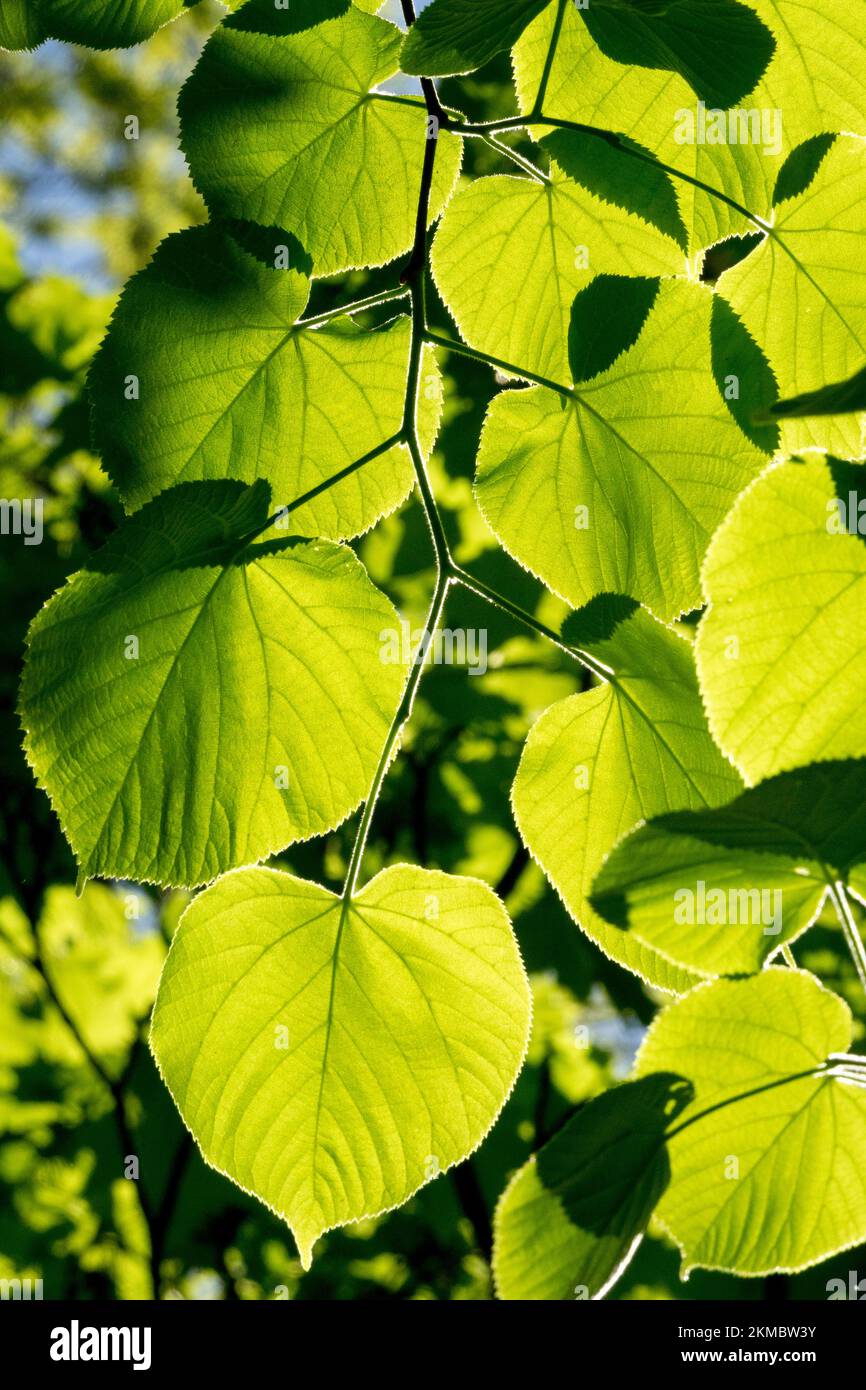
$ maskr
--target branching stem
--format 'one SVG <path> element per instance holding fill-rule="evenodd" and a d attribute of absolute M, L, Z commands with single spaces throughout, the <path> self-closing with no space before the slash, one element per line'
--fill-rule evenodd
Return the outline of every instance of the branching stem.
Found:
<path fill-rule="evenodd" d="M 423 672 L 428 646 L 441 620 L 452 578 L 450 554 L 442 521 L 427 474 L 418 432 L 418 400 L 422 358 L 426 334 L 425 283 L 427 240 L 431 189 L 440 128 L 447 120 L 431 81 L 423 78 L 422 87 L 430 120 L 427 128 L 412 251 L 401 277 L 411 296 L 412 321 L 409 360 L 401 437 L 410 451 L 418 489 L 431 535 L 436 561 L 436 581 L 425 627 L 410 669 L 400 702 L 389 729 L 358 826 L 344 885 L 342 923 L 356 887 L 369 831 L 384 780 L 397 746 L 401 730 L 410 717 Z M 401 0 L 406 25 L 414 24 L 415 14 L 413 0 Z"/>
<path fill-rule="evenodd" d="M 411 455 L 417 487 L 430 532 L 436 564 L 436 581 L 428 616 L 397 711 L 390 726 L 358 826 L 343 887 L 341 927 L 357 885 L 366 844 L 381 789 L 402 730 L 411 713 L 423 673 L 428 647 L 443 615 L 449 588 L 455 581 L 553 643 L 604 681 L 612 674 L 588 654 L 567 645 L 557 633 L 504 596 L 460 568 L 451 555 L 443 522 L 428 476 L 418 431 L 418 400 L 422 355 L 426 342 L 467 356 L 507 373 L 541 384 L 565 397 L 573 398 L 574 390 L 548 378 L 452 340 L 429 329 L 426 316 L 427 227 L 430 220 L 430 199 L 439 132 L 443 128 L 478 134 L 536 178 L 546 179 L 542 172 L 493 137 L 493 130 L 525 127 L 529 118 L 476 126 L 454 121 L 442 108 L 432 80 L 422 79 L 428 121 L 412 250 L 400 279 L 411 297 L 412 328 L 404 413 L 400 434 L 381 448 L 398 441 L 405 442 Z M 565 9 L 565 0 L 560 0 L 555 29 L 548 55 L 537 104 L 542 102 Z M 404 17 L 409 26 L 415 21 L 413 0 L 401 0 Z M 346 470 L 361 466 L 371 455 Z M 360 301 L 358 307 L 366 307 L 370 301 Z M 353 312 L 354 305 L 341 312 Z"/>

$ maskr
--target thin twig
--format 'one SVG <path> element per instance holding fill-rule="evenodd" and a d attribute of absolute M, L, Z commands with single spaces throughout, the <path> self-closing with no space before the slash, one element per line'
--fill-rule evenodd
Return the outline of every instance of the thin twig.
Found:
<path fill-rule="evenodd" d="M 553 182 L 547 174 L 518 152 L 492 135 L 483 136 L 484 143 L 501 155 L 512 162 L 530 176 L 534 181 L 549 185 Z"/>
<path fill-rule="evenodd" d="M 829 884 L 829 894 L 837 913 L 862 987 L 866 992 L 866 950 L 851 910 L 846 888 L 843 882 L 837 881 Z"/>
<path fill-rule="evenodd" d="M 533 106 L 533 111 L 541 113 L 545 99 L 564 19 L 567 0 L 558 0 L 558 7 L 554 22 L 552 33 L 539 86 Z"/>
<path fill-rule="evenodd" d="M 444 528 L 427 474 L 418 432 L 418 401 L 421 361 L 426 336 L 425 283 L 427 236 L 432 182 L 440 127 L 445 117 L 432 84 L 424 78 L 422 85 L 429 114 L 432 118 L 427 129 L 412 250 L 400 280 L 407 285 L 411 296 L 412 322 L 404 414 L 400 436 L 409 448 L 418 488 L 431 536 L 436 560 L 436 582 L 425 626 L 396 712 L 389 728 L 358 827 L 342 892 L 342 909 L 335 954 L 349 905 L 356 887 L 366 844 L 381 789 L 403 727 L 410 717 L 423 672 L 426 653 L 433 634 L 440 622 L 451 582 L 451 559 Z M 407 25 L 414 23 L 415 16 L 413 0 L 401 0 Z"/>
<path fill-rule="evenodd" d="M 425 335 L 428 342 L 485 364 L 505 373 L 532 381 L 554 391 L 567 399 L 573 399 L 575 394 L 573 389 L 535 372 L 471 347 L 428 328 Z"/>
<path fill-rule="evenodd" d="M 376 306 L 407 297 L 408 289 L 404 286 L 397 286 L 367 297 L 297 321 L 294 326 L 295 330 L 303 330 L 317 327 L 339 317 L 350 316 Z"/>
<path fill-rule="evenodd" d="M 524 625 L 553 643 L 561 650 L 605 682 L 609 681 L 613 672 L 582 649 L 572 647 L 557 633 L 511 600 L 458 566 L 452 564 L 452 575 L 456 581 L 486 601 L 508 613 Z"/>
<path fill-rule="evenodd" d="M 503 131 L 525 129 L 531 126 L 547 126 L 553 129 L 569 130 L 599 138 L 629 157 L 651 165 L 660 171 L 701 190 L 717 200 L 723 202 L 751 222 L 764 234 L 774 235 L 773 228 L 743 205 L 715 187 L 660 160 L 652 153 L 643 151 L 616 133 L 604 128 L 538 113 L 531 112 L 524 115 L 484 122 L 450 121 L 447 128 L 455 133 L 470 137 L 481 138 Z"/>
<path fill-rule="evenodd" d="M 239 544 L 239 550 L 243 549 L 287 515 L 296 511 L 396 445 L 405 442 L 402 431 L 398 431 L 366 453 L 312 488 L 272 514 L 259 526 L 245 536 Z"/>

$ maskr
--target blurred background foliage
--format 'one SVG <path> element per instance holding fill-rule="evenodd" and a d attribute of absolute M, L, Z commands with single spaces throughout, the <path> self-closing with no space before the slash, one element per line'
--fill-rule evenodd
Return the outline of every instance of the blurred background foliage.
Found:
<path fill-rule="evenodd" d="M 546 706 L 577 688 L 572 665 L 461 590 L 449 601 L 448 626 L 487 630 L 490 665 L 483 677 L 450 666 L 431 668 L 377 812 L 367 869 L 404 860 L 481 877 L 505 897 L 533 983 L 536 1014 L 528 1062 L 492 1134 L 471 1161 L 432 1182 L 401 1210 L 324 1237 L 310 1273 L 302 1275 L 291 1237 L 279 1220 L 201 1162 L 155 1069 L 146 1042 L 147 1021 L 164 955 L 187 896 L 92 882 L 76 897 L 74 863 L 44 796 L 35 789 L 22 755 L 15 703 L 24 636 L 34 612 L 119 522 L 121 506 L 90 448 L 85 373 L 124 279 L 145 263 L 163 236 L 206 216 L 177 149 L 176 93 L 224 9 L 207 0 L 135 50 L 99 54 L 51 42 L 32 53 L 0 54 L 0 496 L 44 499 L 45 537 L 36 547 L 11 534 L 0 541 L 3 606 L 0 717 L 0 1279 L 42 1279 L 45 1299 L 488 1299 L 491 1210 L 513 1170 L 581 1104 L 623 1076 L 658 1001 L 584 938 L 516 839 L 508 792 L 527 730 Z M 485 366 L 442 354 L 447 406 L 432 472 L 457 558 L 551 625 L 563 617 L 562 606 L 499 552 L 472 502 L 471 477 L 484 410 L 498 383 Z M 863 1264 L 863 1252 L 851 1252 L 801 1277 L 748 1281 L 699 1272 L 681 1284 L 676 1253 L 661 1231 L 652 1231 L 611 1298 L 825 1298 L 827 1279 Z M 421 509 L 411 502 L 356 545 L 366 565 L 413 627 L 422 622 L 432 582 L 430 546 Z M 443 99 L 473 115 L 497 116 L 514 110 L 506 56 L 470 78 L 443 83 Z M 331 836 L 293 849 L 276 862 L 335 888 L 341 883 L 355 827 L 352 821 Z M 815 927 L 797 957 L 861 1009 L 836 927 Z M 312 309 L 328 308 L 395 282 L 394 266 L 315 285 Z M 502 156 L 481 142 L 470 142 L 465 174 L 503 171 Z M 453 329 L 441 304 L 433 307 L 440 328 Z M 138 139 L 126 139 L 129 115 L 138 117 Z"/>

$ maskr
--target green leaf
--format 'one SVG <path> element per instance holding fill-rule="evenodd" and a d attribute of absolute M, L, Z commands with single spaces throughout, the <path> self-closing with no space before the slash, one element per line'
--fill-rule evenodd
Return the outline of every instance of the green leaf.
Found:
<path fill-rule="evenodd" d="M 587 24 L 610 24 L 610 11 L 593 3 L 585 14 L 566 5 L 560 38 L 550 73 L 544 108 L 548 116 L 588 124 L 629 136 L 684 176 L 701 180 L 760 218 L 771 219 L 774 183 L 785 156 L 808 138 L 842 130 L 866 136 L 866 41 L 857 11 L 848 0 L 828 0 L 818 8 L 803 5 L 800 0 L 750 0 L 750 5 L 772 34 L 776 49 L 757 88 L 737 101 L 725 122 L 725 144 L 709 143 L 718 137 L 715 130 L 698 140 L 700 116 L 695 92 L 679 74 L 654 71 L 638 64 L 647 60 L 634 49 L 631 66 L 609 57 L 593 41 Z M 681 212 L 694 251 L 754 226 L 741 211 L 696 187 L 675 179 Z M 515 74 L 520 110 L 531 111 L 549 50 L 555 11 L 551 8 L 533 22 L 515 48 Z M 701 60 L 712 65 L 712 76 L 725 82 L 730 69 L 717 63 L 718 46 L 707 44 L 701 33 Z M 677 10 L 665 4 L 661 17 L 665 24 Z M 740 140 L 741 123 L 749 125 L 748 144 Z M 691 134 L 684 113 L 690 113 L 693 122 Z M 722 108 L 710 105 L 705 117 Z M 757 139 L 751 125 L 758 123 Z"/>
<path fill-rule="evenodd" d="M 226 22 L 231 28 L 259 34 L 277 37 L 306 31 L 325 21 L 341 17 L 350 11 L 352 0 L 289 0 L 288 4 L 276 4 L 274 0 L 243 0 L 239 7 L 238 0 L 226 0 L 230 8 L 236 11 Z M 381 5 L 369 0 L 364 4 L 355 3 L 357 8 L 373 14 Z"/>
<path fill-rule="evenodd" d="M 600 1299 L 613 1286 L 633 1256 L 669 1176 L 663 1141 L 665 1126 L 688 1099 L 688 1087 L 676 1077 L 654 1076 L 614 1088 L 590 1102 L 569 1119 L 556 1136 L 520 1169 L 502 1195 L 496 1208 L 493 1271 L 499 1299 L 518 1301 Z"/>
<path fill-rule="evenodd" d="M 562 129 L 544 137 L 541 143 L 566 175 L 608 203 L 612 203 L 648 222 L 674 241 L 686 254 L 688 250 L 688 234 L 682 220 L 673 180 L 655 160 L 652 153 L 622 135 L 608 138 L 590 131 Z"/>
<path fill-rule="evenodd" d="M 826 155 L 835 143 L 837 136 L 833 134 L 823 134 L 808 139 L 792 150 L 779 172 L 774 190 L 773 199 L 774 207 L 792 198 L 801 196 L 808 189 Z"/>
<path fill-rule="evenodd" d="M 572 305 L 568 337 L 569 375 L 575 384 L 587 382 L 612 366 L 620 355 L 634 345 L 658 296 L 660 280 L 647 278 L 599 275 L 577 294 Z"/>
<path fill-rule="evenodd" d="M 844 1053 L 851 1043 L 851 1017 L 847 1005 L 806 972 L 772 967 L 746 980 L 707 983 L 669 1006 L 655 1021 L 638 1056 L 635 1075 L 674 1074 L 691 1085 L 694 1097 L 667 1133 L 670 1180 L 656 1215 L 683 1250 L 681 1277 L 697 1266 L 749 1275 L 795 1272 L 866 1239 L 866 1178 L 859 1158 L 866 1144 L 866 1088 L 850 1079 L 849 1069 L 827 1063 L 834 1054 Z"/>
<path fill-rule="evenodd" d="M 404 73 L 443 76 L 469 72 L 481 66 L 496 54 L 510 48 L 530 22 L 549 4 L 551 0 L 432 0 L 431 4 L 422 11 L 406 37 L 401 54 L 401 67 Z"/>
<path fill-rule="evenodd" d="M 189 0 L 36 0 L 36 8 L 46 30 L 52 37 L 98 49 L 124 48 L 138 44 L 182 13 L 188 6 Z"/>
<path fill-rule="evenodd" d="M 851 1043 L 851 1017 L 847 1006 L 804 971 L 771 968 L 747 980 L 707 983 L 672 1004 L 658 1016 L 639 1052 L 634 1080 L 589 1103 L 520 1171 L 501 1199 L 497 1210 L 494 1269 L 499 1296 L 508 1299 L 602 1298 L 628 1263 L 652 1211 L 679 1244 L 684 1257 L 681 1279 L 697 1266 L 753 1276 L 797 1271 L 861 1242 L 866 1234 L 866 1186 L 857 1157 L 866 1141 L 866 1070 L 839 1056 Z"/>
<path fill-rule="evenodd" d="M 704 591 L 710 606 L 699 627 L 696 649 L 701 689 L 713 734 L 720 746 L 750 782 L 814 760 L 866 756 L 862 719 L 863 687 L 860 657 L 866 648 L 866 546 L 866 478 L 859 467 L 829 459 L 813 458 L 772 467 L 742 496 L 712 541 L 703 570 Z"/>
<path fill-rule="evenodd" d="M 776 40 L 776 53 L 752 101 L 783 110 L 786 145 L 793 149 L 811 136 L 843 131 L 866 135 L 866 36 L 860 12 L 846 0 L 822 0 L 820 7 L 805 5 L 799 0 L 749 0 L 750 4 L 771 30 Z"/>
<path fill-rule="evenodd" d="M 765 418 L 768 404 L 776 399 L 778 392 L 776 380 L 763 351 L 751 336 L 726 300 L 717 295 L 713 299 L 711 325 L 712 363 L 714 377 L 731 413 L 744 434 L 767 455 L 774 455 L 779 450 L 780 430 L 776 422 L 760 423 Z"/>
<path fill-rule="evenodd" d="M 701 135 L 699 96 L 679 73 L 619 62 L 598 47 L 587 26 L 587 14 L 567 4 L 543 102 L 545 116 L 623 135 L 685 178 L 673 180 L 682 224 L 686 229 L 692 254 L 733 233 L 753 229 L 753 224 L 741 209 L 769 217 L 775 180 L 786 150 L 784 120 L 778 151 L 771 110 L 764 119 L 769 142 L 710 144 Z M 555 11 L 552 7 L 532 23 L 514 49 L 514 66 L 519 110 L 529 113 L 533 108 L 550 51 Z M 558 159 L 562 153 L 563 135 L 539 124 L 531 131 Z M 733 205 L 688 182 L 689 178 L 703 181 L 733 201 Z M 764 108 L 759 89 L 745 101 L 745 109 Z M 632 158 L 635 179 L 647 180 L 639 160 Z M 712 62 L 717 49 L 705 46 L 706 61 Z M 579 169 L 564 159 L 564 167 L 580 178 Z M 638 272 L 652 273 L 652 266 L 638 267 Z M 623 188 L 625 175 L 616 179 Z M 593 0 L 593 15 L 599 9 Z"/>
<path fill-rule="evenodd" d="M 282 227 L 293 233 L 312 256 L 317 276 L 352 267 L 382 265 L 407 250 L 412 244 L 427 120 L 424 104 L 371 91 L 398 69 L 401 34 L 393 25 L 353 8 L 345 15 L 297 33 L 291 11 L 277 11 L 265 0 L 254 0 L 216 30 L 179 98 L 183 147 L 195 182 L 213 214 Z M 431 220 L 439 214 L 453 189 L 463 148 L 458 137 L 442 134 L 437 156 L 430 207 Z M 254 31 L 259 11 L 268 17 Z"/>
<path fill-rule="evenodd" d="M 175 936 L 161 981 L 151 1040 L 160 1071 L 207 1161 L 267 1204 L 292 1227 L 304 1267 L 309 1267 L 313 1244 L 327 1229 L 399 1206 L 424 1183 L 466 1157 L 484 1139 L 507 1097 L 526 1054 L 530 1013 L 529 987 L 506 912 L 496 895 L 481 882 L 398 864 L 383 871 L 347 904 L 317 885 L 274 870 L 253 869 L 227 876 L 192 901 Z"/>
<path fill-rule="evenodd" d="M 777 207 L 771 231 L 758 248 L 719 279 L 718 288 L 766 351 L 783 397 L 819 389 L 829 381 L 844 379 L 862 365 L 866 352 L 866 236 L 858 208 L 866 196 L 866 148 L 860 139 L 840 137 L 829 150 L 807 190 Z M 862 420 L 824 417 L 782 424 L 782 445 L 788 451 L 819 445 L 847 457 L 863 457 Z"/>
<path fill-rule="evenodd" d="M 522 837 L 562 898 L 570 914 L 606 954 L 660 988 L 680 993 L 695 977 L 661 957 L 657 951 L 601 920 L 589 902 L 591 887 L 604 858 L 620 836 L 640 819 L 676 809 L 696 809 L 726 802 L 738 788 L 738 778 L 710 739 L 698 692 L 691 644 L 630 602 L 606 594 L 569 619 L 563 635 L 571 645 L 590 655 L 607 677 L 607 683 L 556 703 L 536 722 L 527 740 L 512 791 L 513 812 Z"/>
<path fill-rule="evenodd" d="M 771 416 L 785 419 L 866 412 L 866 366 L 845 380 L 827 385 L 775 403 L 768 409 Z"/>
<path fill-rule="evenodd" d="M 735 105 L 754 89 L 766 69 L 776 47 L 771 31 L 752 9 L 736 0 L 596 0 L 578 12 L 594 41 L 608 57 L 626 65 L 678 72 L 707 106 L 727 108 Z"/>
<path fill-rule="evenodd" d="M 723 807 L 659 815 L 626 836 L 610 855 L 595 882 L 590 903 L 600 916 L 679 966 L 706 975 L 754 972 L 785 942 L 791 942 L 817 919 L 830 884 L 846 881 L 853 867 L 866 862 L 866 762 L 824 762 L 778 775 L 747 790 Z"/>
<path fill-rule="evenodd" d="M 666 620 L 700 605 L 699 570 L 709 538 L 760 464 L 761 455 L 737 428 L 726 409 L 712 375 L 710 320 L 713 298 L 709 289 L 679 281 L 662 282 L 654 307 L 637 341 L 607 370 L 565 398 L 543 387 L 497 395 L 488 412 L 479 449 L 476 496 L 489 525 L 511 554 L 575 607 L 606 590 L 629 594 Z"/>
<path fill-rule="evenodd" d="M 233 866 L 252 863 L 300 839 L 330 830 L 356 807 L 368 790 L 403 683 L 402 667 L 380 660 L 380 631 L 397 629 L 397 614 L 349 550 L 329 543 L 246 545 L 268 518 L 267 487 L 228 482 L 188 484 L 163 494 L 130 520 L 40 612 L 31 627 L 21 695 L 27 754 L 39 782 L 48 792 L 84 874 L 194 886 Z"/>
<path fill-rule="evenodd" d="M 0 49 L 16 51 L 35 48 L 45 39 L 46 33 L 40 17 L 35 11 L 32 0 L 4 0 L 3 11 L 0 15 Z"/>
<path fill-rule="evenodd" d="M 430 266 L 437 285 L 465 340 L 478 349 L 564 383 L 568 368 L 567 337 L 572 304 L 576 293 L 589 284 L 595 274 L 668 275 L 683 270 L 683 254 L 673 241 L 644 220 L 589 194 L 555 170 L 552 184 L 507 176 L 481 177 L 460 191 L 449 206 L 433 243 Z"/>
<path fill-rule="evenodd" d="M 339 318 L 319 327 L 297 327 L 310 287 L 303 269 L 275 269 L 275 253 L 303 266 L 303 256 L 294 240 L 274 229 L 254 234 L 262 244 L 255 255 L 235 238 L 250 230 L 205 226 L 175 234 L 162 243 L 149 266 L 127 284 L 88 380 L 94 408 L 94 440 L 127 506 L 134 509 L 171 484 L 201 479 L 268 480 L 275 508 L 287 506 L 401 430 L 408 368 L 410 327 L 405 314 L 374 332 L 362 332 L 351 319 Z M 340 539 L 361 533 L 403 501 L 414 483 L 411 462 L 406 447 L 398 446 L 291 514 L 292 533 Z M 441 403 L 441 383 L 431 349 L 422 364 L 421 431 L 425 451 L 433 446 Z M 137 396 L 127 400 L 130 376 L 136 377 Z"/>

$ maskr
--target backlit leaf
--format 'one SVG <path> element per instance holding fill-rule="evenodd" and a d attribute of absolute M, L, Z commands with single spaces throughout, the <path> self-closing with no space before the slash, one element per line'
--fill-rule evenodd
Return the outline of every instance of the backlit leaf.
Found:
<path fill-rule="evenodd" d="M 139 43 L 184 12 L 189 0 L 35 0 L 34 6 L 46 30 L 52 37 L 98 49 L 107 49 L 128 47 Z"/>
<path fill-rule="evenodd" d="M 866 545 L 866 481 L 860 467 L 819 457 L 772 467 L 740 499 L 712 541 L 704 566 L 703 583 L 709 608 L 700 625 L 696 650 L 701 687 L 714 737 L 749 782 L 814 760 L 866 756 L 862 710 L 865 696 L 859 657 L 866 647 Z"/>
<path fill-rule="evenodd" d="M 31 627 L 21 698 L 27 753 L 40 784 L 48 791 L 83 873 L 194 886 L 235 865 L 250 863 L 339 823 L 365 795 L 400 694 L 403 667 L 380 660 L 380 630 L 396 630 L 397 614 L 348 549 L 325 542 L 245 545 L 268 518 L 267 488 L 228 482 L 188 484 L 164 493 L 128 522 L 41 611 Z"/>
<path fill-rule="evenodd" d="M 458 193 L 446 212 L 432 248 L 431 267 L 436 283 L 466 341 L 476 348 L 564 383 L 568 379 L 567 335 L 574 294 L 588 285 L 595 274 L 670 275 L 683 269 L 683 254 L 675 242 L 641 219 L 589 194 L 556 171 L 552 184 L 502 175 L 478 179 Z"/>
<path fill-rule="evenodd" d="M 510 48 L 530 22 L 551 0 L 432 0 L 411 28 L 404 43 L 401 56 L 401 68 L 406 73 L 440 76 L 468 72 L 482 65 L 497 53 Z"/>
<path fill-rule="evenodd" d="M 39 45 L 46 36 L 45 30 L 31 0 L 4 0 L 0 21 L 0 48 L 13 51 L 33 48 Z"/>
<path fill-rule="evenodd" d="M 758 970 L 768 955 L 796 937 L 818 917 L 829 883 L 846 882 L 853 867 L 866 861 L 866 762 L 822 762 L 773 777 L 743 792 L 726 806 L 658 815 L 625 837 L 611 854 L 595 882 L 590 902 L 603 918 L 682 967 L 704 974 L 736 974 Z"/>
<path fill-rule="evenodd" d="M 306 303 L 309 283 L 302 269 L 275 269 L 274 256 L 304 262 L 300 248 L 276 229 L 255 234 L 263 245 L 256 256 L 228 231 L 209 225 L 178 233 L 164 241 L 150 265 L 128 283 L 88 380 L 94 405 L 94 439 L 128 506 L 135 508 L 175 482 L 232 477 L 249 483 L 263 477 L 270 485 L 275 510 L 294 501 L 397 433 L 402 426 L 410 337 L 408 317 L 403 314 L 375 332 L 364 332 L 346 317 L 309 329 L 295 326 Z M 398 446 L 291 514 L 291 533 L 339 539 L 362 532 L 403 500 L 414 480 L 406 447 Z M 431 350 L 422 366 L 422 442 L 429 450 L 438 424 L 442 390 Z"/>
<path fill-rule="evenodd" d="M 751 7 L 736 0 L 630 0 L 592 0 L 591 4 L 578 10 L 594 41 L 607 56 L 623 64 L 678 72 L 707 106 L 727 108 L 735 105 L 755 88 L 776 48 L 771 32 Z"/>
<path fill-rule="evenodd" d="M 613 1089 L 582 1107 L 545 1146 L 520 1169 L 502 1195 L 496 1211 L 493 1269 L 498 1296 L 506 1301 L 600 1299 L 621 1274 L 634 1253 L 669 1177 L 663 1139 L 666 1122 L 688 1099 L 688 1086 L 677 1078 L 654 1075 Z"/>
<path fill-rule="evenodd" d="M 529 988 L 507 914 L 493 892 L 480 882 L 398 864 L 379 873 L 344 909 L 339 898 L 317 885 L 283 873 L 255 868 L 227 876 L 192 901 L 173 940 L 155 1009 L 151 1043 L 164 1078 L 207 1161 L 266 1203 L 290 1224 L 306 1268 L 318 1236 L 333 1227 L 398 1206 L 422 1185 L 468 1155 L 488 1133 L 510 1090 L 526 1051 L 530 1012 Z"/>
<path fill-rule="evenodd" d="M 609 682 L 556 703 L 535 724 L 526 743 L 511 795 L 519 832 L 579 924 L 604 952 L 662 989 L 680 992 L 695 978 L 631 935 L 609 925 L 594 911 L 589 900 L 593 881 L 604 859 L 617 840 L 640 819 L 676 809 L 715 806 L 729 799 L 739 786 L 736 776 L 711 741 L 698 693 L 691 644 L 628 601 L 604 595 L 568 620 L 566 639 L 598 661 L 609 675 Z"/>
<path fill-rule="evenodd" d="M 830 384 L 775 403 L 770 408 L 770 414 L 774 417 L 789 419 L 818 415 L 830 415 L 866 412 L 866 368 L 861 368 L 848 379 Z"/>
<path fill-rule="evenodd" d="M 213 214 L 282 227 L 296 236 L 312 257 L 317 276 L 356 266 L 381 265 L 410 249 L 420 182 L 419 147 L 423 149 L 428 117 L 421 101 L 393 100 L 373 90 L 398 69 L 401 34 L 392 24 L 352 8 L 343 16 L 297 33 L 291 9 L 275 11 L 269 0 L 253 0 L 227 19 L 214 34 L 179 99 L 182 142 L 194 179 Z M 430 218 L 440 213 L 453 187 L 462 154 L 458 137 L 442 134 L 433 183 Z"/>
<path fill-rule="evenodd" d="M 786 150 L 784 127 L 754 94 L 743 98 L 742 109 L 758 113 L 745 118 L 748 139 L 741 141 L 739 117 L 724 120 L 724 144 L 707 132 L 708 113 L 722 109 L 706 103 L 680 73 L 618 61 L 600 48 L 589 31 L 587 14 L 566 4 L 559 39 L 549 75 L 543 109 L 552 119 L 570 121 L 624 135 L 686 178 L 672 180 L 692 253 L 733 233 L 754 229 L 743 209 L 759 216 L 770 214 L 774 182 Z M 551 6 L 527 30 L 514 49 L 515 80 L 520 110 L 530 112 L 533 107 L 549 53 L 555 10 Z M 556 156 L 565 136 L 540 123 L 532 131 Z M 731 66 L 714 63 L 715 48 L 703 44 L 702 59 L 715 67 L 714 80 L 724 82 Z M 685 180 L 694 178 L 717 189 L 737 207 Z M 611 25 L 612 7 L 596 23 Z M 634 17 L 618 5 L 629 24 Z M 652 56 L 642 41 L 644 61 Z M 664 6 L 663 17 L 679 7 Z M 644 177 L 634 159 L 638 179 Z M 749 61 L 759 56 L 756 48 Z"/>
<path fill-rule="evenodd" d="M 866 351 L 866 233 L 858 211 L 866 194 L 866 141 L 840 136 L 824 159 L 805 192 L 778 205 L 771 230 L 759 247 L 719 279 L 719 289 L 766 352 L 783 397 L 814 390 L 847 377 L 862 365 Z M 782 423 L 782 446 L 788 451 L 819 445 L 847 457 L 863 457 L 863 419 L 855 415 L 848 418 L 821 418 Z"/>
<path fill-rule="evenodd" d="M 746 980 L 710 982 L 669 1006 L 655 1021 L 637 1059 L 636 1076 L 677 1075 L 691 1086 L 693 1098 L 669 1129 L 666 1146 L 671 1178 L 656 1213 L 683 1250 L 683 1273 L 697 1266 L 753 1275 L 801 1269 L 866 1239 L 866 1180 L 859 1157 L 866 1142 L 866 1086 L 836 1073 L 827 1059 L 850 1048 L 852 1019 L 846 1005 L 805 972 L 773 967 Z"/>
<path fill-rule="evenodd" d="M 489 409 L 479 450 L 476 495 L 486 519 L 507 550 L 575 607 L 606 590 L 630 595 L 667 620 L 700 603 L 699 569 L 709 538 L 758 467 L 762 456 L 733 423 L 712 376 L 710 325 L 712 294 L 702 287 L 669 280 L 663 283 L 637 342 L 591 382 L 581 383 L 567 400 L 543 386 L 498 395 Z"/>

